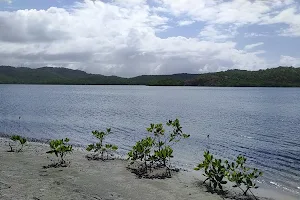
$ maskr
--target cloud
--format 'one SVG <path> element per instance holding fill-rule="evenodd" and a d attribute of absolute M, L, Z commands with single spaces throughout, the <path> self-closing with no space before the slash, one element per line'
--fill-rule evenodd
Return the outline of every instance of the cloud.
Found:
<path fill-rule="evenodd" d="M 0 2 L 4 2 L 10 4 L 12 3 L 12 0 L 0 0 Z"/>
<path fill-rule="evenodd" d="M 204 39 L 207 40 L 218 41 L 218 40 L 222 41 L 234 38 L 238 33 L 237 31 L 237 27 L 235 26 L 229 26 L 225 28 L 226 27 L 219 27 L 215 25 L 208 25 L 204 27 L 199 34 L 199 37 Z"/>
<path fill-rule="evenodd" d="M 9 42 L 27 42 L 50 42 L 56 40 L 68 39 L 67 32 L 60 26 L 68 26 L 65 24 L 65 20 L 61 17 L 68 14 L 66 10 L 58 8 L 51 8 L 46 11 L 44 10 L 36 11 L 38 10 L 21 10 L 14 12 L 0 12 L 0 26 L 1 30 L 0 35 L 0 41 Z"/>
<path fill-rule="evenodd" d="M 207 23 L 211 25 L 224 25 L 229 24 L 239 26 L 259 24 L 265 24 L 263 25 L 279 23 L 290 26 L 286 29 L 282 29 L 278 35 L 285 36 L 300 37 L 300 25 L 299 2 L 294 0 L 231 0 L 227 1 L 217 0 L 186 0 L 182 1 L 166 0 L 157 0 L 161 5 L 160 7 L 170 11 L 169 13 L 177 17 L 183 17 L 188 18 L 192 21 L 199 21 Z"/>
<path fill-rule="evenodd" d="M 258 43 L 247 45 L 243 48 L 246 50 L 252 50 L 252 49 L 265 44 L 263 43 L 265 42 L 260 42 Z"/>
<path fill-rule="evenodd" d="M 300 67 L 300 58 L 297 58 L 289 56 L 281 55 L 280 60 L 281 67 L 282 66 L 289 66 Z"/>
<path fill-rule="evenodd" d="M 267 52 L 264 50 L 259 50 L 252 52 L 252 53 L 256 55 L 262 54 L 265 54 Z M 277 65 L 275 63 L 275 65 L 273 67 Z"/>
<path fill-rule="evenodd" d="M 213 0 L 187 0 L 183 1 L 165 0 L 157 0 L 165 7 L 169 9 L 169 12 L 177 16 L 184 15 L 188 16 L 192 19 L 199 21 L 208 21 L 212 23 L 223 24 L 230 23 L 243 24 L 252 23 L 256 23 L 260 22 L 263 17 L 271 11 L 294 3 L 292 0 L 268 0 L 260 1 L 238 0 L 227 1 Z"/>
<path fill-rule="evenodd" d="M 251 70 L 270 67 L 269 63 L 261 55 L 264 51 L 249 52 L 237 48 L 237 44 L 234 39 L 241 24 L 258 22 L 262 14 L 272 9 L 270 4 L 260 3 L 253 3 L 256 7 L 258 16 L 246 13 L 247 19 L 240 17 L 238 5 L 245 11 L 248 3 L 243 0 L 235 0 L 228 4 L 222 1 L 212 0 L 189 0 L 189 3 L 181 1 L 156 0 L 156 7 L 149 6 L 146 0 L 117 0 L 109 2 L 85 0 L 75 3 L 71 6 L 64 8 L 53 7 L 45 10 L 20 10 L 12 12 L 0 11 L 0 64 L 7 65 L 36 67 L 47 66 L 65 67 L 85 70 L 92 73 L 99 73 L 107 75 L 116 75 L 129 77 L 144 74 L 168 74 L 185 72 L 190 73 L 217 71 L 236 68 Z M 161 31 L 168 31 L 173 24 L 187 24 L 187 21 L 206 20 L 204 28 L 200 32 L 198 37 L 185 37 L 180 35 L 160 37 Z M 219 15 L 232 5 L 234 15 L 227 16 Z"/>
<path fill-rule="evenodd" d="M 248 38 L 259 37 L 265 37 L 270 36 L 270 33 L 261 33 L 249 32 L 251 33 L 246 32 L 245 34 L 244 32 L 244 37 Z"/>
<path fill-rule="evenodd" d="M 180 26 L 187 26 L 192 24 L 196 22 L 195 21 L 189 20 L 182 20 L 184 21 L 179 21 L 178 24 Z"/>
<path fill-rule="evenodd" d="M 278 14 L 273 17 L 271 17 L 267 18 L 264 22 L 264 24 L 279 24 L 277 23 L 287 24 L 288 26 L 288 28 L 283 29 L 280 31 L 280 35 L 284 36 L 295 37 L 300 37 L 300 10 L 294 7 L 290 7 L 292 8 L 288 8 L 282 11 Z"/>

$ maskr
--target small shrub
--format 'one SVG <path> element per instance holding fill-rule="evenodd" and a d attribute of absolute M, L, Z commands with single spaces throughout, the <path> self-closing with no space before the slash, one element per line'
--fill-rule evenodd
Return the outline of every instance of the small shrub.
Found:
<path fill-rule="evenodd" d="M 150 124 L 150 127 L 146 129 L 148 132 L 153 134 L 154 146 L 154 155 L 152 160 L 154 160 L 160 165 L 164 167 L 168 167 L 167 163 L 168 164 L 170 165 L 170 159 L 174 156 L 172 155 L 173 151 L 173 150 L 171 146 L 178 142 L 183 138 L 187 138 L 191 135 L 186 134 L 182 132 L 182 128 L 178 119 L 174 120 L 175 121 L 169 120 L 166 124 L 167 126 L 172 128 L 172 130 L 169 134 L 165 134 L 165 130 L 162 124 Z"/>
<path fill-rule="evenodd" d="M 19 144 L 19 149 L 17 146 L 15 150 L 13 148 L 9 142 L 10 150 L 9 152 L 21 152 L 23 148 L 27 141 L 26 138 L 24 138 L 18 135 L 12 135 L 10 139 L 15 142 L 17 142 L 18 140 Z"/>
<path fill-rule="evenodd" d="M 222 191 L 223 191 L 223 185 L 227 183 L 228 182 L 224 180 L 226 173 L 226 169 L 221 159 L 215 159 L 213 155 L 208 152 L 210 151 L 205 151 L 204 154 L 204 158 L 205 158 L 203 162 L 199 164 L 196 168 L 193 169 L 197 170 L 204 169 L 204 176 L 207 177 L 204 182 L 205 183 L 208 179 L 209 181 L 209 186 L 215 190 L 218 188 Z"/>
<path fill-rule="evenodd" d="M 45 153 L 50 154 L 54 154 L 60 159 L 58 165 L 61 166 L 66 166 L 65 156 L 73 151 L 72 146 L 73 145 L 68 145 L 69 139 L 67 138 L 63 139 L 53 140 L 50 141 L 50 146 L 51 150 Z"/>
<path fill-rule="evenodd" d="M 115 145 L 109 144 L 104 144 L 104 140 L 107 135 L 111 134 L 111 130 L 110 128 L 105 131 L 107 132 L 100 132 L 96 130 L 94 131 L 92 131 L 92 133 L 95 137 L 99 139 L 99 142 L 95 144 L 91 144 L 85 149 L 88 151 L 92 151 L 96 154 L 94 155 L 93 155 L 91 159 L 97 159 L 99 158 L 99 154 L 101 154 L 101 159 L 104 160 L 104 155 L 106 152 L 106 159 L 110 159 L 109 158 L 108 156 L 110 152 L 115 151 L 119 148 Z M 90 157 L 86 157 L 89 159 L 90 159 Z"/>
<path fill-rule="evenodd" d="M 154 144 L 154 140 L 150 137 L 146 137 L 148 138 L 143 139 L 140 141 L 136 142 L 136 144 L 128 154 L 130 160 L 134 161 L 137 160 L 143 161 L 145 169 L 147 172 L 148 166 L 147 162 L 153 160 L 153 156 L 152 158 L 150 154 L 151 152 L 151 150 Z"/>
<path fill-rule="evenodd" d="M 151 124 L 147 131 L 153 135 L 137 142 L 136 144 L 128 154 L 128 159 L 133 161 L 140 160 L 144 166 L 138 173 L 142 173 L 147 174 L 149 168 L 150 172 L 154 168 L 166 168 L 166 175 L 171 177 L 170 170 L 171 166 L 170 159 L 173 158 L 173 150 L 172 145 L 178 142 L 182 139 L 190 137 L 189 135 L 182 132 L 182 127 L 181 127 L 178 119 L 174 120 L 175 121 L 170 120 L 165 124 L 172 129 L 167 135 L 165 129 L 162 124 Z"/>
<path fill-rule="evenodd" d="M 253 194 L 250 189 L 257 189 L 258 187 L 254 181 L 254 180 L 263 175 L 263 173 L 257 169 L 256 168 L 252 169 L 247 167 L 245 167 L 245 164 L 247 159 L 243 156 L 239 155 L 235 161 L 231 163 L 231 164 L 227 162 L 227 179 L 235 184 L 233 187 L 238 187 L 243 193 L 243 195 L 247 195 L 248 190 L 249 191 Z"/>
<path fill-rule="evenodd" d="M 255 197 L 251 190 L 252 189 L 257 189 L 258 187 L 254 181 L 260 176 L 262 176 L 262 172 L 255 168 L 252 169 L 245 166 L 246 161 L 247 159 L 243 156 L 239 155 L 234 162 L 229 163 L 226 159 L 224 162 L 220 159 L 215 159 L 214 156 L 207 151 L 204 151 L 204 161 L 198 165 L 195 169 L 196 170 L 204 169 L 204 176 L 207 177 L 204 182 L 204 183 L 208 180 L 210 181 L 209 186 L 215 190 L 218 188 L 223 192 L 223 187 L 222 185 L 228 183 L 222 179 L 226 178 L 230 182 L 234 183 L 233 187 L 238 187 L 242 191 L 245 196 L 247 195 L 248 191 L 250 191 L 254 197 Z"/>

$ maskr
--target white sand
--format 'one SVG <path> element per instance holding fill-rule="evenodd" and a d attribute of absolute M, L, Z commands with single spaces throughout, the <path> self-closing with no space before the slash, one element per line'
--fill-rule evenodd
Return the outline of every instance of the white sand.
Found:
<path fill-rule="evenodd" d="M 87 153 L 83 149 L 78 149 L 66 157 L 71 163 L 70 167 L 64 168 L 55 168 L 43 169 L 43 166 L 50 164 L 57 158 L 48 154 L 44 153 L 50 149 L 47 144 L 31 143 L 25 148 L 23 152 L 17 153 L 6 152 L 9 150 L 8 143 L 9 139 L 0 138 L 0 200 L 53 200 L 77 200 L 81 199 L 102 200 L 177 200 L 193 199 L 206 200 L 218 200 L 224 199 L 217 195 L 206 192 L 205 188 L 197 186 L 197 179 L 194 173 L 182 172 L 175 174 L 171 179 L 159 180 L 139 179 L 133 174 L 126 169 L 127 161 L 118 160 L 106 161 L 89 161 L 84 157 Z M 276 199 L 289 199 L 283 196 Z"/>

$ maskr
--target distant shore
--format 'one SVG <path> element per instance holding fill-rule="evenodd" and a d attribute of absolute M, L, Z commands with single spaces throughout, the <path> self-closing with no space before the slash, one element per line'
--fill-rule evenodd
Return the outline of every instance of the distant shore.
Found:
<path fill-rule="evenodd" d="M 11 200 L 38 199 L 42 200 L 61 199 L 73 199 L 77 200 L 82 199 L 108 199 L 115 200 L 136 199 L 151 200 L 155 199 L 178 200 L 192 199 L 211 200 L 224 199 L 218 195 L 207 192 L 204 186 L 199 185 L 200 173 L 188 172 L 181 172 L 173 174 L 172 178 L 162 180 L 158 179 L 140 179 L 126 169 L 128 162 L 124 160 L 100 161 L 89 161 L 84 157 L 87 153 L 83 148 L 75 148 L 75 151 L 66 158 L 71 162 L 70 167 L 64 168 L 55 168 L 43 169 L 43 166 L 50 164 L 56 160 L 55 156 L 50 156 L 44 153 L 50 148 L 46 144 L 35 142 L 30 142 L 25 148 L 23 152 L 18 153 L 6 152 L 9 148 L 8 144 L 10 140 L 7 138 L 0 138 L 0 167 L 1 171 L 0 180 L 0 200 Z M 295 200 L 297 199 L 273 192 L 260 189 L 257 194 L 259 196 L 264 196 L 269 198 L 260 198 L 258 199 Z"/>
<path fill-rule="evenodd" d="M 0 84 L 37 84 L 70 85 L 136 85 L 159 86 L 202 86 L 225 87 L 300 87 L 300 68 L 288 67 L 279 67 L 256 71 L 238 70 L 238 69 L 200 74 L 192 74 L 184 73 L 160 75 L 144 75 L 128 78 L 116 76 L 106 76 L 98 74 L 90 74 L 83 71 L 64 68 L 43 67 L 34 69 L 22 67 L 0 66 Z"/>

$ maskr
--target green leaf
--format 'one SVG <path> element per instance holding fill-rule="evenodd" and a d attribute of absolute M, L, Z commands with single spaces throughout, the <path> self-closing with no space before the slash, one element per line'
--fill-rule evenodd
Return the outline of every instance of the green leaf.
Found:
<path fill-rule="evenodd" d="M 51 149 L 51 150 L 45 153 L 49 153 L 53 154 L 54 153 L 58 158 L 58 155 L 61 155 L 61 159 L 63 160 L 67 152 L 68 153 L 72 152 L 72 145 L 66 146 L 65 142 L 70 140 L 67 137 L 65 140 L 61 139 L 62 140 L 51 140 L 49 144 Z"/>
<path fill-rule="evenodd" d="M 95 145 L 93 144 L 92 144 L 88 145 L 89 146 L 85 149 L 88 151 L 92 151 L 91 150 L 95 149 Z"/>
<path fill-rule="evenodd" d="M 113 145 L 112 148 L 112 150 L 116 151 L 118 148 L 116 145 Z"/>

